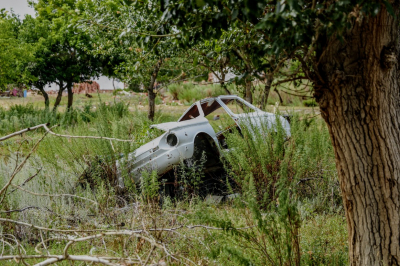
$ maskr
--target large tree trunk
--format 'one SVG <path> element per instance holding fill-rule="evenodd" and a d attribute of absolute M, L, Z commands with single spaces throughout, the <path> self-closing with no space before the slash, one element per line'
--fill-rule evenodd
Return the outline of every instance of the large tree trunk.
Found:
<path fill-rule="evenodd" d="M 265 82 L 264 92 L 261 101 L 261 109 L 264 110 L 265 110 L 267 104 L 270 91 L 273 80 L 273 74 L 269 73 L 266 73 Z"/>
<path fill-rule="evenodd" d="M 49 101 L 49 97 L 47 93 L 44 89 L 44 86 L 37 85 L 39 86 L 36 86 L 42 94 L 44 98 L 45 102 L 45 109 L 48 110 L 49 108 L 50 103 Z"/>
<path fill-rule="evenodd" d="M 400 106 L 399 75 L 399 23 L 383 9 L 377 16 L 364 19 L 345 34 L 343 42 L 335 38 L 321 40 L 322 49 L 317 51 L 317 63 L 319 59 L 319 73 L 321 77 L 315 85 L 315 95 L 321 109 L 321 113 L 328 126 L 335 151 L 336 163 L 348 225 L 349 249 L 350 265 L 400 265 Z"/>
<path fill-rule="evenodd" d="M 70 111 L 72 107 L 73 103 L 73 93 L 74 95 L 72 88 L 73 88 L 73 84 L 71 83 L 67 83 L 68 100 L 67 106 L 67 110 Z"/>
<path fill-rule="evenodd" d="M 60 81 L 59 86 L 59 88 L 56 99 L 55 104 L 54 102 L 53 112 L 55 112 L 60 103 L 62 98 L 62 94 L 65 88 L 62 81 L 61 83 Z"/>
<path fill-rule="evenodd" d="M 156 80 L 162 63 L 162 59 L 160 59 L 156 64 L 153 70 L 152 76 L 151 77 L 149 86 L 147 90 L 148 90 L 148 100 L 149 104 L 148 115 L 148 119 L 152 121 L 154 120 L 155 110 L 155 102 L 156 94 L 154 90 L 154 85 Z"/>

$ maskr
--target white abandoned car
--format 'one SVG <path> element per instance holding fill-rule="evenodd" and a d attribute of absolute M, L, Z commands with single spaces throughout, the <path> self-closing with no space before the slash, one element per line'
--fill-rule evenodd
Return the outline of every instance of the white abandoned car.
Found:
<path fill-rule="evenodd" d="M 147 171 L 156 170 L 159 176 L 163 176 L 172 170 L 174 166 L 180 164 L 183 160 L 190 166 L 191 162 L 199 161 L 204 152 L 206 159 L 204 166 L 204 171 L 211 171 L 216 169 L 221 166 L 220 161 L 220 155 L 222 150 L 227 148 L 223 134 L 235 128 L 239 129 L 249 123 L 256 127 L 261 127 L 261 124 L 270 128 L 279 120 L 288 137 L 290 136 L 290 126 L 288 122 L 284 117 L 270 113 L 261 110 L 237 96 L 230 95 L 211 98 L 207 98 L 196 102 L 181 116 L 177 122 L 169 122 L 150 126 L 165 131 L 162 135 L 142 146 L 129 155 L 126 162 L 122 159 L 117 162 L 117 168 L 120 168 L 122 163 L 126 163 L 129 175 L 135 182 L 140 183 L 141 173 L 143 170 Z"/>

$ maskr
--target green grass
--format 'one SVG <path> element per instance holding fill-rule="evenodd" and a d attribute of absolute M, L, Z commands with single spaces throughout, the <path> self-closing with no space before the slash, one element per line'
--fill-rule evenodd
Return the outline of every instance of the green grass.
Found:
<path fill-rule="evenodd" d="M 292 252 L 294 239 L 299 242 L 299 254 L 302 265 L 348 265 L 347 231 L 336 174 L 332 147 L 326 126 L 321 119 L 307 114 L 296 114 L 292 120 L 292 138 L 284 142 L 281 133 L 271 134 L 267 129 L 253 136 L 248 132 L 242 132 L 244 138 L 236 133 L 227 136 L 228 143 L 235 147 L 224 159 L 231 178 L 239 185 L 232 188 L 233 192 L 239 192 L 242 196 L 235 200 L 216 205 L 207 204 L 195 194 L 178 201 L 165 198 L 163 207 L 159 208 L 158 199 L 150 201 L 156 190 L 152 185 L 143 197 L 128 173 L 124 173 L 126 189 L 118 189 L 112 164 L 122 154 L 128 154 L 161 133 L 150 129 L 150 124 L 177 120 L 187 106 L 158 105 L 155 122 L 148 121 L 145 109 L 138 106 L 145 101 L 145 95 L 140 94 L 133 97 L 121 97 L 115 101 L 81 100 L 70 114 L 62 111 L 56 113 L 48 112 L 34 103 L 8 106 L 0 110 L 1 136 L 29 126 L 49 122 L 53 125 L 61 124 L 54 131 L 61 134 L 102 136 L 135 140 L 134 142 L 113 142 L 101 140 L 61 138 L 48 135 L 40 144 L 37 150 L 14 180 L 13 184 L 21 184 L 33 176 L 22 188 L 40 194 L 71 194 L 88 199 L 48 196 L 39 196 L 18 190 L 8 193 L 0 211 L 19 209 L 29 206 L 41 208 L 8 214 L 0 212 L 0 217 L 18 220 L 46 227 L 68 229 L 146 229 L 143 235 L 163 243 L 181 262 L 166 259 L 164 252 L 156 247 L 148 263 L 158 263 L 163 260 L 172 265 L 191 264 L 188 259 L 199 265 L 255 265 L 273 265 L 263 254 L 270 254 L 274 261 L 293 262 L 296 257 Z M 107 236 L 95 240 L 77 243 L 72 246 L 70 254 L 141 257 L 144 261 L 152 249 L 151 245 L 135 237 Z M 4 185 L 15 167 L 43 134 L 42 129 L 0 143 L 0 186 Z M 0 223 L 0 231 L 17 237 L 28 254 L 36 254 L 35 247 L 41 240 L 40 232 L 31 228 L 7 223 Z M 47 249 L 52 254 L 62 254 L 66 243 L 63 239 L 47 242 Z M 189 100 L 194 95 L 202 94 L 195 87 L 187 86 Z M 186 225 L 200 225 L 226 229 L 222 230 L 200 227 L 188 229 Z M 152 228 L 179 228 L 174 231 L 148 231 Z M 11 249 L 6 245 L 4 254 L 17 254 L 17 249 Z M 22 265 L 14 261 L 4 261 L 4 265 Z M 43 238 L 50 238 L 53 234 L 42 232 Z M 90 165 L 91 169 L 90 175 L 82 175 Z M 44 260 L 35 259 L 27 262 L 34 264 Z M 277 245 L 273 244 L 272 238 L 281 239 Z M 56 265 L 70 265 L 70 262 L 61 262 Z M 158 183 L 150 178 L 151 184 Z M 266 252 L 261 254 L 259 247 Z"/>

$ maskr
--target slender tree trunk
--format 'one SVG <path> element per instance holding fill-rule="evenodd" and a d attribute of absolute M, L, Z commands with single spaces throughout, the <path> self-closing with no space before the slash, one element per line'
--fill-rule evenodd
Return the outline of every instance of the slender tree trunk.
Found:
<path fill-rule="evenodd" d="M 221 86 L 227 94 L 228 95 L 232 95 L 232 94 L 229 90 L 224 82 L 221 84 Z"/>
<path fill-rule="evenodd" d="M 280 103 L 282 106 L 283 102 L 283 99 L 280 93 L 277 89 L 276 86 L 274 90 L 276 92 L 279 98 Z"/>
<path fill-rule="evenodd" d="M 252 92 L 251 87 L 252 89 L 252 83 L 251 79 L 246 79 L 245 88 L 245 100 L 250 103 L 254 102 L 253 101 Z"/>
<path fill-rule="evenodd" d="M 400 265 L 400 127 L 399 46 L 399 23 L 382 6 L 383 10 L 375 17 L 365 18 L 345 34 L 343 42 L 334 38 L 320 40 L 321 50 L 317 50 L 317 62 L 319 62 L 319 73 L 321 77 L 315 85 L 315 96 L 320 106 L 322 116 L 328 125 L 335 152 L 336 162 L 348 226 L 349 253 L 350 265 Z M 395 4 L 397 16 L 399 7 Z"/>
<path fill-rule="evenodd" d="M 73 103 L 73 93 L 74 95 L 72 88 L 73 88 L 73 84 L 71 83 L 67 83 L 68 98 L 67 109 L 69 111 L 71 110 Z"/>
<path fill-rule="evenodd" d="M 252 78 L 251 80 L 252 69 L 250 65 L 248 65 L 246 66 L 247 76 L 245 80 L 245 100 L 249 102 L 249 103 L 253 103 L 252 88 Z"/>
<path fill-rule="evenodd" d="M 269 73 L 266 73 L 266 77 L 265 81 L 266 81 L 264 89 L 264 91 L 261 102 L 261 109 L 264 110 L 265 110 L 267 104 L 270 91 L 273 80 L 273 74 Z"/>
<path fill-rule="evenodd" d="M 53 112 L 55 112 L 60 103 L 62 98 L 62 94 L 65 88 L 62 81 L 61 83 L 60 81 L 59 88 L 56 99 L 55 104 L 54 102 Z"/>
<path fill-rule="evenodd" d="M 221 76 L 220 85 L 225 91 L 228 95 L 231 95 L 231 93 L 227 87 L 225 81 L 225 76 L 226 76 L 224 71 L 223 70 L 222 68 L 221 70 Z"/>
<path fill-rule="evenodd" d="M 148 119 L 152 121 L 154 120 L 155 110 L 155 102 L 156 94 L 154 90 L 154 85 L 158 75 L 158 73 L 162 63 L 162 59 L 159 59 L 154 68 L 153 71 L 148 89 L 148 100 L 149 104 L 148 115 Z"/>
<path fill-rule="evenodd" d="M 44 89 L 44 86 L 43 86 L 37 85 L 39 86 L 36 86 L 42 94 L 44 98 L 45 102 L 45 109 L 49 109 L 50 102 L 49 101 L 49 97 L 47 93 Z"/>

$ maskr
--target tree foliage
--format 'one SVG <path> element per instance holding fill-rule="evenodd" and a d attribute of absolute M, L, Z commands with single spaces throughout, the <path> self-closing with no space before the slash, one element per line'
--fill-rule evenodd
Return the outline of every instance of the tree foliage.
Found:
<path fill-rule="evenodd" d="M 7 85 L 18 85 L 26 83 L 33 78 L 28 68 L 32 63 L 34 59 L 34 45 L 28 44 L 24 42 L 20 39 L 20 34 L 21 20 L 14 14 L 9 14 L 3 9 L 0 13 L 0 89 L 6 89 Z"/>

